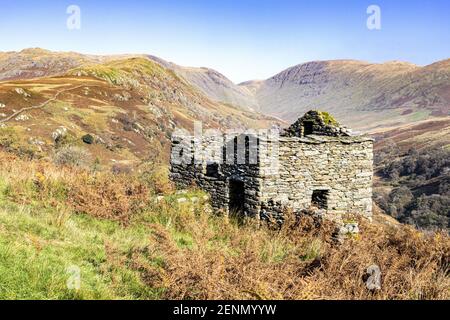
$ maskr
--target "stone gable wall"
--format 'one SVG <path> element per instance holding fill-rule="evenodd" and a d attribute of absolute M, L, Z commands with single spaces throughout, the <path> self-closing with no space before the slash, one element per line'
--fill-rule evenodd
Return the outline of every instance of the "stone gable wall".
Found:
<path fill-rule="evenodd" d="M 345 143 L 339 140 L 322 142 L 307 142 L 293 138 L 281 138 L 279 152 L 279 167 L 278 174 L 264 175 L 264 168 L 262 168 L 261 201 L 268 212 L 263 214 L 271 214 L 279 218 L 281 211 L 279 207 L 291 207 L 295 212 L 310 207 L 314 190 L 328 191 L 328 205 L 327 214 L 337 215 L 345 213 L 354 213 L 368 216 L 372 215 L 372 189 L 373 167 L 373 141 L 369 140 L 357 142 L 351 141 Z"/>

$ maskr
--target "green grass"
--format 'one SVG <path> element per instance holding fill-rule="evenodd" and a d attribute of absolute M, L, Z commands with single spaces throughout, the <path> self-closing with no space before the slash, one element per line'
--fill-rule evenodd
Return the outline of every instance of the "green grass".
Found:
<path fill-rule="evenodd" d="M 408 116 L 409 121 L 418 121 L 427 119 L 431 113 L 430 111 L 426 110 L 424 111 L 417 111 L 413 113 Z"/>
<path fill-rule="evenodd" d="M 141 215 L 137 215 L 129 225 L 123 226 L 118 222 L 96 218 L 83 214 L 76 214 L 64 205 L 67 200 L 66 186 L 61 180 L 47 181 L 44 189 L 40 188 L 29 180 L 20 181 L 9 178 L 0 178 L 0 299 L 158 299 L 165 288 L 152 288 L 143 282 L 141 269 L 130 266 L 133 262 L 133 253 L 139 252 L 138 259 L 145 257 L 145 263 L 156 266 L 164 265 L 164 258 L 155 254 L 145 253 L 155 245 L 151 237 L 153 224 L 158 224 L 168 231 L 174 244 L 182 250 L 190 250 L 196 247 L 194 238 L 182 223 L 183 210 L 177 211 L 181 208 L 194 208 L 190 199 L 194 197 L 201 198 L 205 195 L 197 190 L 186 194 L 167 196 L 164 200 L 165 212 L 156 204 L 147 208 Z M 80 289 L 67 287 L 73 277 L 72 270 L 80 270 Z M 176 201 L 180 198 L 187 198 L 189 203 L 180 204 Z M 21 203 L 21 199 L 26 199 L 27 204 Z"/>
<path fill-rule="evenodd" d="M 126 263 L 121 263 L 121 258 L 137 247 L 149 246 L 148 231 L 140 225 L 125 228 L 115 222 L 95 219 L 85 215 L 68 215 L 62 222 L 56 209 L 16 204 L 2 198 L 0 205 L 0 299 L 158 299 L 158 292 L 147 287 L 142 281 L 138 272 L 126 267 Z M 79 290 L 68 288 L 67 283 L 71 276 L 70 269 L 73 265 L 81 271 Z"/>
<path fill-rule="evenodd" d="M 130 80 L 145 76 L 160 78 L 170 77 L 178 80 L 174 73 L 167 70 L 161 66 L 154 62 L 144 58 L 130 58 L 126 59 L 118 60 L 103 64 L 91 65 L 85 66 L 75 69 L 70 72 L 72 74 L 79 74 L 93 76 L 97 78 L 105 80 L 112 84 L 117 85 L 123 84 Z"/>

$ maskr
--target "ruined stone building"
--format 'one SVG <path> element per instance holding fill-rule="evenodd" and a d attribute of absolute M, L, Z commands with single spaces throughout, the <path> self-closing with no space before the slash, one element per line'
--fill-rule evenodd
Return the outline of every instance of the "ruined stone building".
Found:
<path fill-rule="evenodd" d="M 213 207 L 224 212 L 264 218 L 271 216 L 281 220 L 284 209 L 289 208 L 296 212 L 312 207 L 321 210 L 327 215 L 339 215 L 345 213 L 352 213 L 368 216 L 372 215 L 373 140 L 367 137 L 351 135 L 350 130 L 342 127 L 327 112 L 310 111 L 279 135 L 259 133 L 224 134 L 205 137 L 181 136 L 173 136 L 172 143 L 171 178 L 178 186 L 185 187 L 196 185 L 210 193 Z"/>

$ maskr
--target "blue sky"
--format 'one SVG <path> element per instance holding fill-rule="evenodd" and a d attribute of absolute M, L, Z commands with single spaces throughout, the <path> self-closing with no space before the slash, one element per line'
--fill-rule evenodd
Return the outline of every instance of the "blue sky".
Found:
<path fill-rule="evenodd" d="M 0 0 L 0 51 L 19 50 L 30 47 L 40 47 L 52 50 L 100 54 L 125 53 L 148 53 L 182 65 L 212 67 L 236 82 L 254 79 L 265 79 L 293 65 L 314 60 L 343 59 L 355 59 L 377 62 L 400 60 L 424 65 L 450 57 L 450 0 L 425 1 L 377 0 L 332 1 L 318 0 L 311 1 L 255 0 L 215 0 L 106 1 L 76 0 L 66 1 L 42 0 L 38 1 L 14 0 Z M 70 30 L 66 27 L 67 7 L 74 4 L 81 8 L 81 30 Z M 374 4 L 381 8 L 381 30 L 370 30 L 366 27 L 367 7 Z"/>

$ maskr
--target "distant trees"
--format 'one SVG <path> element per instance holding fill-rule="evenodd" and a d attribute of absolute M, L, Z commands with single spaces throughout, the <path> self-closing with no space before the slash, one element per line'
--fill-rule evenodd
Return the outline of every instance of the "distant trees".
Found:
<path fill-rule="evenodd" d="M 419 178 L 429 179 L 450 172 L 450 153 L 448 150 L 438 149 L 431 150 L 425 153 L 419 153 L 415 148 L 409 150 L 407 154 L 399 159 L 391 162 L 382 169 L 381 172 L 384 177 L 390 179 L 397 179 L 404 176 L 416 176 L 415 178 Z"/>
<path fill-rule="evenodd" d="M 413 148 L 403 155 L 399 157 L 390 152 L 381 152 L 379 156 L 375 158 L 378 163 L 379 173 L 384 180 L 394 187 L 391 192 L 383 194 L 377 193 L 374 199 L 384 211 L 402 222 L 412 224 L 425 229 L 445 229 L 450 230 L 450 150 L 436 149 L 424 151 L 419 151 Z"/>
<path fill-rule="evenodd" d="M 416 225 L 422 228 L 445 229 L 450 229 L 450 197 L 448 196 L 435 194 L 430 196 L 422 195 L 410 203 L 410 209 L 406 212 L 407 214 L 401 217 L 400 221 Z"/>

